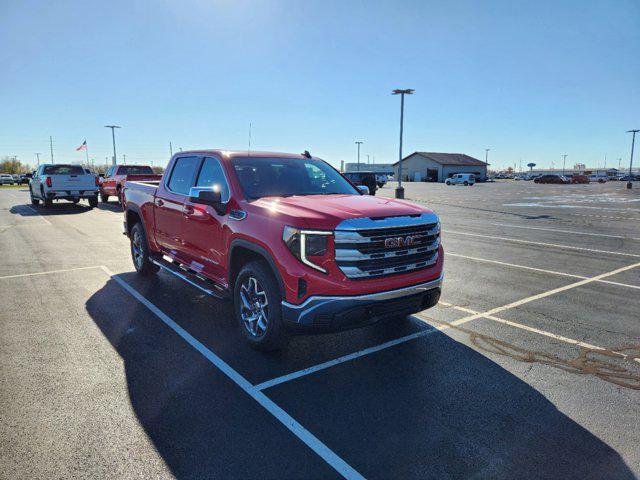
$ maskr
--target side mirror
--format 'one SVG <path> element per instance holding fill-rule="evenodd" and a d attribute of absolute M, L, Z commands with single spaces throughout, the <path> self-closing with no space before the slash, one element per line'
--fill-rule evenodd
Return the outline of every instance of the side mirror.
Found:
<path fill-rule="evenodd" d="M 364 185 L 356 185 L 357 189 L 361 192 L 362 195 L 369 195 L 370 193 L 370 191 L 368 187 Z"/>
<path fill-rule="evenodd" d="M 223 215 L 226 211 L 226 203 L 222 203 L 221 190 L 219 185 L 215 185 L 212 187 L 192 187 L 189 192 L 189 200 L 190 202 L 212 206 L 218 214 Z"/>

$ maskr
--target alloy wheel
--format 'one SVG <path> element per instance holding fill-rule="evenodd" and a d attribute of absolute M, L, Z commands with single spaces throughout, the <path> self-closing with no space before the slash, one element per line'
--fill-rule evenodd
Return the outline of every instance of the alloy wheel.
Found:
<path fill-rule="evenodd" d="M 142 237 L 139 231 L 138 232 L 137 228 L 133 235 L 132 246 L 132 251 L 133 259 L 135 264 L 138 269 L 142 268 L 144 261 L 144 254 L 142 246 Z"/>
<path fill-rule="evenodd" d="M 241 299 L 240 312 L 244 326 L 251 336 L 258 338 L 262 337 L 266 332 L 268 325 L 268 301 L 266 293 L 255 277 L 249 275 L 242 283 L 239 294 Z"/>

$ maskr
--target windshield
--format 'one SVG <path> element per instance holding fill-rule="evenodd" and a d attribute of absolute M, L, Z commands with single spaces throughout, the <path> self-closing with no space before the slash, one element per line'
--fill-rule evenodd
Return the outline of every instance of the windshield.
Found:
<path fill-rule="evenodd" d="M 234 170 L 245 196 L 249 199 L 256 199 L 269 196 L 317 195 L 340 194 L 360 194 L 357 190 L 338 172 L 324 161 L 311 159 L 246 157 L 233 159 Z"/>
<path fill-rule="evenodd" d="M 44 168 L 43 174 L 50 175 L 83 175 L 84 171 L 81 166 L 69 165 L 57 165 L 55 166 L 48 166 Z"/>
<path fill-rule="evenodd" d="M 118 172 L 119 175 L 146 175 L 153 174 L 153 169 L 149 166 L 120 166 Z"/>

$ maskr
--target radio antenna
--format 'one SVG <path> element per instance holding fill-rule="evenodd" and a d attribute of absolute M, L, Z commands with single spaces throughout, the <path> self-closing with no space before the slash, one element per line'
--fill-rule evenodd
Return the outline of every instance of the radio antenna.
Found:
<path fill-rule="evenodd" d="M 248 154 L 250 157 L 251 147 L 251 143 L 252 125 L 250 121 L 249 125 L 248 140 Z"/>

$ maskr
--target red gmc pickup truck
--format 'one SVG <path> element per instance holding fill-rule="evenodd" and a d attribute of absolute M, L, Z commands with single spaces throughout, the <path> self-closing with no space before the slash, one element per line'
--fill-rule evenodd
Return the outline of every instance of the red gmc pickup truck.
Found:
<path fill-rule="evenodd" d="M 231 299 L 241 332 L 252 347 L 267 350 L 283 347 L 292 333 L 337 331 L 365 325 L 389 317 L 402 317 L 432 307 L 438 302 L 443 275 L 443 250 L 440 244 L 440 224 L 437 215 L 427 208 L 405 201 L 367 195 L 348 181 L 329 164 L 305 152 L 301 155 L 261 152 L 206 151 L 181 152 L 173 156 L 160 182 L 127 182 L 123 191 L 124 233 L 130 238 L 134 268 L 142 275 L 154 274 L 161 268 L 213 296 Z"/>
<path fill-rule="evenodd" d="M 121 192 L 126 181 L 152 181 L 161 179 L 161 175 L 154 174 L 152 167 L 143 165 L 114 165 L 107 170 L 104 177 L 101 181 L 99 186 L 101 201 L 107 204 L 110 196 L 116 196 L 121 203 Z"/>

